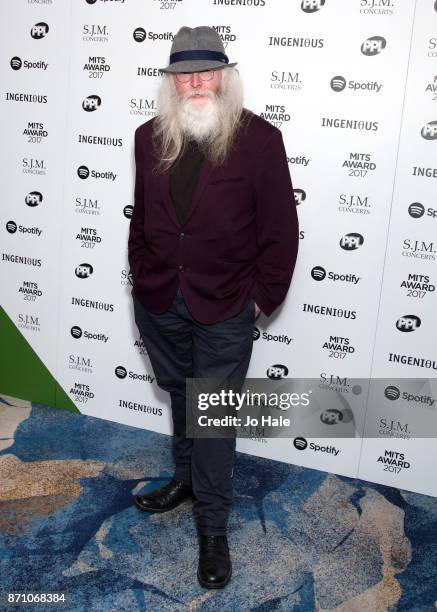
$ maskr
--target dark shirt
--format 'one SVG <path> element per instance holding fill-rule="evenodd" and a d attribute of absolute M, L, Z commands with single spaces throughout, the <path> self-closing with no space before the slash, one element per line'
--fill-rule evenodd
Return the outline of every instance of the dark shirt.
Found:
<path fill-rule="evenodd" d="M 192 203 L 193 196 L 197 183 L 204 157 L 196 141 L 189 139 L 183 152 L 170 169 L 170 192 L 171 196 L 180 225 L 185 221 Z"/>

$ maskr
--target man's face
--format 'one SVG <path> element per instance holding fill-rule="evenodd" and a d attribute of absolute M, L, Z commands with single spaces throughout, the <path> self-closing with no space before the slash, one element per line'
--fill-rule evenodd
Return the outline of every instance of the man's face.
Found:
<path fill-rule="evenodd" d="M 212 78 L 209 80 L 202 80 L 200 76 L 206 76 L 207 72 L 180 73 L 183 78 L 190 79 L 186 82 L 180 82 L 175 74 L 173 77 L 177 93 L 180 99 L 190 99 L 190 103 L 199 108 L 204 106 L 208 99 L 208 91 L 214 94 L 218 94 L 220 87 L 222 76 L 222 69 L 216 69 L 212 71 L 208 71 L 208 73 L 212 73 Z"/>

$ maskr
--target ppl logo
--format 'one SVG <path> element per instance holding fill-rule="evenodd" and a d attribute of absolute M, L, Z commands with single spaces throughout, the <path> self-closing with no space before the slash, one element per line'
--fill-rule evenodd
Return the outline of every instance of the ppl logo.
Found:
<path fill-rule="evenodd" d="M 335 425 L 343 421 L 343 413 L 337 409 L 330 408 L 325 410 L 320 414 L 320 421 L 326 425 Z"/>
<path fill-rule="evenodd" d="M 275 380 L 281 379 L 287 376 L 289 371 L 287 367 L 284 365 L 280 364 L 277 364 L 270 366 L 267 370 L 266 374 L 268 378 Z"/>
<path fill-rule="evenodd" d="M 43 201 L 43 197 L 41 193 L 37 191 L 33 191 L 26 195 L 25 200 L 26 205 L 30 207 L 35 207 L 39 205 Z"/>
<path fill-rule="evenodd" d="M 423 126 L 421 130 L 421 134 L 424 139 L 429 140 L 437 140 L 437 121 L 431 121 Z"/>
<path fill-rule="evenodd" d="M 79 265 L 78 265 L 75 270 L 75 275 L 79 278 L 83 279 L 85 278 L 89 278 L 93 272 L 93 268 L 90 264 L 84 263 Z"/>
<path fill-rule="evenodd" d="M 101 103 L 101 98 L 97 95 L 90 95 L 83 100 L 82 105 L 83 110 L 87 112 L 92 112 L 96 110 L 100 107 Z"/>
<path fill-rule="evenodd" d="M 412 332 L 419 328 L 421 324 L 420 318 L 414 315 L 404 315 L 398 319 L 396 323 L 396 327 L 399 331 L 404 332 Z"/>
<path fill-rule="evenodd" d="M 294 190 L 294 196 L 296 205 L 299 205 L 306 200 L 306 192 L 302 189 L 297 188 L 295 189 Z"/>
<path fill-rule="evenodd" d="M 358 249 L 363 243 L 364 239 L 362 235 L 358 233 L 349 233 L 342 237 L 339 242 L 340 247 L 344 250 L 350 251 Z"/>
<path fill-rule="evenodd" d="M 48 24 L 43 22 L 39 22 L 32 27 L 30 31 L 30 34 L 32 38 L 37 40 L 42 38 L 46 36 L 49 32 L 49 28 Z"/>
<path fill-rule="evenodd" d="M 319 11 L 325 4 L 325 0 L 302 0 L 301 7 L 302 11 L 306 13 L 313 13 Z"/>
<path fill-rule="evenodd" d="M 382 52 L 382 51 L 386 46 L 386 41 L 384 37 L 378 36 L 374 36 L 367 39 L 362 43 L 361 47 L 361 51 L 364 55 L 369 56 L 374 56 Z"/>

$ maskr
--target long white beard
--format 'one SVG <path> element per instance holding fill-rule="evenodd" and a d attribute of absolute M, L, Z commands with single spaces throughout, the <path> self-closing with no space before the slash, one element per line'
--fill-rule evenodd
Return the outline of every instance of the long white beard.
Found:
<path fill-rule="evenodd" d="M 201 141 L 217 134 L 220 128 L 220 106 L 217 97 L 211 92 L 207 93 L 208 98 L 201 106 L 197 106 L 189 97 L 181 101 L 178 105 L 178 116 L 181 127 L 184 132 L 196 140 Z"/>

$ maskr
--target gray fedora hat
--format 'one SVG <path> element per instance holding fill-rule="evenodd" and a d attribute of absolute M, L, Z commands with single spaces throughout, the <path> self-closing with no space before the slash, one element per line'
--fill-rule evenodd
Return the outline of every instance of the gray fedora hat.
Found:
<path fill-rule="evenodd" d="M 184 26 L 180 28 L 174 38 L 170 52 L 169 65 L 160 70 L 167 73 L 190 72 L 198 72 L 218 68 L 231 67 L 235 66 L 238 62 L 230 63 L 225 53 L 224 47 L 220 36 L 213 28 L 206 26 L 200 26 L 193 28 Z"/>

